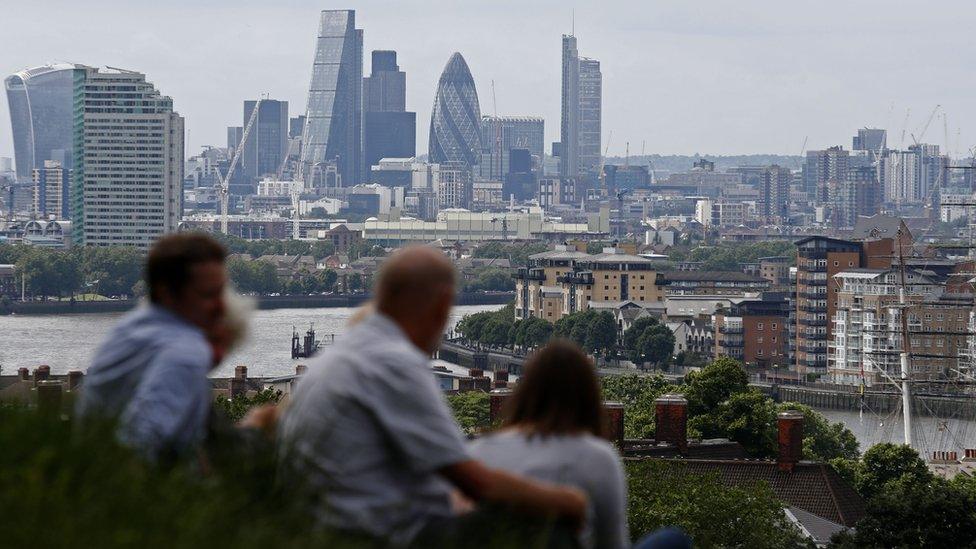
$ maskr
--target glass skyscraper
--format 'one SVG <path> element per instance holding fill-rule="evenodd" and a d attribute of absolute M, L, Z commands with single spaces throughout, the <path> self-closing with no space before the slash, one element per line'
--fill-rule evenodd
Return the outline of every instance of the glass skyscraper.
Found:
<path fill-rule="evenodd" d="M 58 161 L 66 170 L 71 168 L 73 152 L 73 128 L 76 97 L 84 78 L 84 67 L 80 65 L 59 63 L 21 71 L 6 78 L 5 82 L 13 136 L 17 177 L 22 181 L 30 181 L 34 169 L 43 169 L 46 160 Z"/>
<path fill-rule="evenodd" d="M 261 103 L 254 125 L 244 146 L 240 167 L 250 194 L 256 191 L 256 181 L 264 176 L 275 176 L 285 159 L 288 149 L 288 102 L 268 99 L 264 99 Z M 246 125 L 252 115 L 256 100 L 244 101 L 243 123 Z"/>
<path fill-rule="evenodd" d="M 576 37 L 572 35 L 562 35 L 562 92 L 560 159 L 560 175 L 564 177 L 574 177 L 586 174 L 595 175 L 601 163 L 602 87 L 602 77 L 599 61 L 579 56 Z"/>
<path fill-rule="evenodd" d="M 480 108 L 475 84 L 467 64 L 460 53 L 455 52 L 449 60 L 440 77 L 432 111 L 429 138 L 429 158 L 432 163 L 462 162 L 471 167 L 478 164 L 482 153 Z"/>
<path fill-rule="evenodd" d="M 355 28 L 355 10 L 323 10 L 321 14 L 320 23 L 308 99 L 306 120 L 304 125 L 302 159 L 305 178 L 326 172 L 330 164 L 335 166 L 344 187 L 360 183 L 362 178 L 362 30 Z"/>
<path fill-rule="evenodd" d="M 365 174 L 369 174 L 372 182 L 372 166 L 377 165 L 382 158 L 413 158 L 416 154 L 416 113 L 405 111 L 406 76 L 397 64 L 396 51 L 378 50 L 372 52 L 371 75 L 363 79 L 364 107 L 364 140 Z"/>

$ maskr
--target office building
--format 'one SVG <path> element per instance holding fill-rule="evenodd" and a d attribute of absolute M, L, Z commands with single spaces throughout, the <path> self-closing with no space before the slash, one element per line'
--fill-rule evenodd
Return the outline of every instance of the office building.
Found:
<path fill-rule="evenodd" d="M 579 56 L 576 36 L 563 34 L 562 43 L 561 141 L 559 149 L 560 157 L 560 175 L 566 177 L 575 177 L 587 174 L 595 174 L 601 164 L 602 88 L 602 76 L 599 61 Z"/>
<path fill-rule="evenodd" d="M 70 202 L 69 198 L 70 184 L 70 170 L 65 169 L 60 162 L 46 159 L 42 168 L 35 168 L 32 173 L 33 191 L 33 214 L 38 217 L 44 219 L 51 217 L 58 220 L 70 220 Z"/>
<path fill-rule="evenodd" d="M 305 124 L 306 116 L 303 114 L 295 117 L 291 117 L 289 121 L 289 138 L 301 138 L 303 133 Z"/>
<path fill-rule="evenodd" d="M 617 192 L 628 191 L 632 191 L 636 189 L 645 189 L 649 187 L 650 183 L 650 178 L 647 166 L 633 165 L 626 165 L 622 166 L 618 165 L 606 164 L 604 167 L 604 176 L 605 186 L 608 192 L 612 194 Z"/>
<path fill-rule="evenodd" d="M 696 220 L 706 227 L 731 227 L 741 225 L 751 218 L 748 204 L 741 202 L 733 202 L 721 200 L 703 199 L 699 199 L 696 203 Z"/>
<path fill-rule="evenodd" d="M 160 235 L 177 230 L 182 212 L 182 187 L 184 163 L 184 120 L 173 109 L 172 99 L 162 95 L 141 73 L 118 69 L 98 69 L 86 67 L 80 97 L 84 113 L 74 131 L 76 141 L 71 195 L 72 227 L 77 241 L 83 244 L 97 246 L 122 245 L 148 248 Z"/>
<path fill-rule="evenodd" d="M 338 179 L 338 186 L 352 186 L 361 182 L 362 178 L 362 30 L 355 28 L 355 10 L 323 10 L 321 14 L 320 23 L 307 105 L 302 156 L 304 176 L 312 179 L 312 187 L 318 186 L 317 178 L 324 177 L 333 166 Z"/>
<path fill-rule="evenodd" d="M 30 182 L 34 168 L 43 169 L 46 160 L 58 161 L 65 169 L 72 169 L 74 138 L 73 131 L 75 117 L 78 113 L 75 94 L 84 75 L 84 65 L 58 63 L 21 71 L 6 78 L 5 82 L 12 132 L 17 178 L 24 183 Z"/>
<path fill-rule="evenodd" d="M 440 166 L 436 164 L 420 162 L 413 158 L 384 158 L 371 167 L 371 176 L 372 182 L 389 187 L 403 187 L 416 190 L 425 189 L 435 192 L 438 186 Z"/>
<path fill-rule="evenodd" d="M 275 176 L 284 163 L 288 150 L 288 102 L 269 99 L 263 99 L 261 103 L 247 140 L 243 147 L 239 169 L 246 184 L 251 186 L 251 193 L 253 193 L 253 186 L 260 179 L 266 176 Z M 243 115 L 244 125 L 250 120 L 257 101 L 245 101 Z"/>
<path fill-rule="evenodd" d="M 227 129 L 227 144 L 228 156 L 232 156 L 242 141 L 244 128 L 243 126 L 229 126 Z"/>
<path fill-rule="evenodd" d="M 481 119 L 479 102 L 475 84 L 467 64 L 460 53 L 455 52 L 449 60 L 440 77 L 433 106 L 429 135 L 429 160 L 433 163 L 461 162 L 470 167 L 478 166 L 483 147 L 481 141 Z"/>
<path fill-rule="evenodd" d="M 364 157 L 367 169 L 385 158 L 410 158 L 416 156 L 416 112 L 405 112 L 406 74 L 397 66 L 396 51 L 380 50 L 372 52 L 371 75 L 363 79 L 364 109 Z"/>
<path fill-rule="evenodd" d="M 501 181 L 512 171 L 509 162 L 512 149 L 524 149 L 533 157 L 536 164 L 540 166 L 544 155 L 545 140 L 544 135 L 544 120 L 538 117 L 490 116 L 483 116 L 481 123 L 481 140 L 484 147 L 478 173 L 482 179 Z"/>
<path fill-rule="evenodd" d="M 534 159 L 529 149 L 513 148 L 509 150 L 508 172 L 504 179 L 503 200 L 514 200 L 520 202 L 530 200 L 535 197 L 537 189 L 537 170 L 534 169 L 535 165 Z"/>

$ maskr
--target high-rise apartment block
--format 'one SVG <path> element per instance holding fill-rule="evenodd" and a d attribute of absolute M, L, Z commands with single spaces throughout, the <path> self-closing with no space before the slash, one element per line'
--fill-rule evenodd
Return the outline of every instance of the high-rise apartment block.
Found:
<path fill-rule="evenodd" d="M 361 182 L 363 170 L 362 147 L 362 58 L 363 32 L 355 27 L 355 10 L 323 10 L 321 16 L 307 105 L 302 156 L 304 175 L 313 179 L 311 185 L 316 186 L 315 177 L 326 177 L 333 167 L 343 186 L 352 186 Z"/>
<path fill-rule="evenodd" d="M 885 129 L 871 128 L 858 129 L 857 135 L 853 137 L 852 150 L 857 151 L 865 151 L 877 153 L 886 150 L 886 142 L 887 132 Z"/>
<path fill-rule="evenodd" d="M 822 150 L 807 151 L 806 160 L 803 169 L 804 190 L 813 198 L 816 205 L 827 205 L 829 201 L 829 189 L 831 184 L 835 185 L 847 180 L 850 156 L 849 152 L 838 146 Z"/>
<path fill-rule="evenodd" d="M 599 61 L 579 56 L 576 36 L 563 34 L 562 41 L 561 141 L 559 146 L 560 162 L 560 175 L 564 177 L 575 177 L 587 174 L 595 175 L 601 163 L 602 154 L 601 145 L 602 110 L 602 75 Z"/>
<path fill-rule="evenodd" d="M 395 51 L 380 50 L 372 52 L 371 75 L 363 79 L 364 109 L 364 157 L 367 171 L 384 158 L 413 158 L 416 154 L 416 113 L 405 111 L 406 75 L 398 67 Z"/>
<path fill-rule="evenodd" d="M 473 198 L 473 179 L 471 166 L 462 161 L 450 161 L 439 164 L 439 178 L 437 190 L 438 201 L 440 209 L 449 208 L 469 208 Z"/>
<path fill-rule="evenodd" d="M 59 220 L 65 220 L 70 219 L 70 203 L 69 199 L 70 183 L 70 170 L 65 169 L 59 161 L 45 160 L 42 168 L 34 168 L 32 173 L 33 191 L 33 214 L 41 218 L 47 218 L 52 217 Z"/>
<path fill-rule="evenodd" d="M 147 248 L 161 235 L 176 230 L 182 214 L 182 186 L 184 163 L 184 119 L 173 111 L 173 100 L 163 95 L 141 73 L 118 69 L 99 69 L 86 67 L 79 91 L 79 115 L 76 119 L 71 199 L 74 237 L 82 244 L 99 246 L 123 245 Z"/>
<path fill-rule="evenodd" d="M 757 216 L 766 223 L 781 223 L 789 219 L 789 203 L 790 183 L 792 179 L 792 174 L 790 170 L 776 165 L 765 167 L 760 173 L 758 178 L 759 190 L 759 200 L 757 204 Z"/>

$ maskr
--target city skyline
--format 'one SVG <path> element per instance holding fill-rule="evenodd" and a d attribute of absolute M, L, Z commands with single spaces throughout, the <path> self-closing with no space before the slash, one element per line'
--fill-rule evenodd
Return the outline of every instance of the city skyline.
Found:
<path fill-rule="evenodd" d="M 730 154 L 763 153 L 799 154 L 805 136 L 811 149 L 844 144 L 858 127 L 875 126 L 890 129 L 889 147 L 906 149 L 936 103 L 948 114 L 950 152 L 966 151 L 976 139 L 976 131 L 965 126 L 976 114 L 964 95 L 972 76 L 963 70 L 966 32 L 976 16 L 960 2 L 938 13 L 844 5 L 844 19 L 825 13 L 802 13 L 765 1 L 742 6 L 666 7 L 617 2 L 606 8 L 575 6 L 575 34 L 585 41 L 586 54 L 602 61 L 605 82 L 603 140 L 612 155 L 621 156 L 628 141 L 631 154 L 640 154 L 642 141 L 647 154 Z M 547 120 L 546 142 L 558 141 L 560 35 L 573 31 L 573 7 L 546 1 L 522 8 L 518 19 L 496 6 L 478 5 L 460 7 L 408 2 L 395 11 L 370 1 L 330 7 L 299 0 L 273 5 L 247 1 L 231 10 L 225 2 L 185 11 L 192 4 L 179 0 L 169 8 L 102 9 L 122 5 L 114 0 L 97 0 L 82 7 L 59 1 L 43 6 L 24 6 L 9 15 L 0 64 L 6 74 L 60 60 L 99 66 L 120 66 L 142 72 L 167 91 L 188 121 L 188 154 L 195 154 L 203 144 L 222 145 L 225 128 L 238 119 L 240 101 L 264 94 L 291 103 L 295 112 L 304 111 L 312 44 L 322 7 L 355 9 L 365 36 L 364 50 L 391 49 L 398 51 L 401 68 L 408 73 L 407 109 L 428 121 L 431 97 L 445 57 L 457 49 L 467 58 L 477 86 L 485 90 L 495 80 L 499 115 L 540 116 Z M 0 105 L 0 156 L 13 156 L 7 105 Z M 941 116 L 929 128 L 925 141 L 946 145 Z M 426 153 L 426 127 L 418 123 L 418 153 Z M 477 20 L 498 31 L 492 36 L 472 32 Z M 906 108 L 912 108 L 904 141 L 900 140 Z M 40 29 L 27 23 L 42 16 L 49 24 Z M 97 34 L 84 31 L 95 23 L 105 28 Z"/>

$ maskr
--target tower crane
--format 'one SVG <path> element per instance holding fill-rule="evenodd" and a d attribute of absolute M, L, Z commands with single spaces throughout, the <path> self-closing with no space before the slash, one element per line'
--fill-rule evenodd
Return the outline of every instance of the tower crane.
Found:
<path fill-rule="evenodd" d="M 220 215 L 221 233 L 228 235 L 229 183 L 235 171 L 241 155 L 252 128 L 257 118 L 260 107 L 264 99 L 263 98 L 256 101 L 250 116 L 242 134 L 241 140 L 234 152 L 226 176 L 222 177 L 219 170 L 216 171 L 220 184 L 219 192 L 220 194 L 220 204 L 221 210 Z"/>

